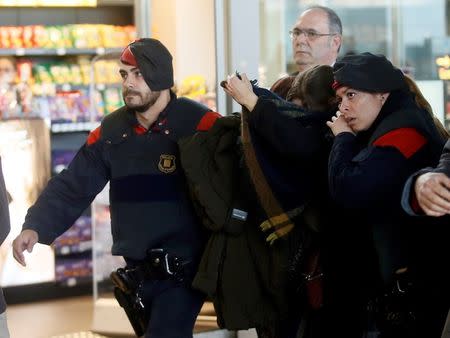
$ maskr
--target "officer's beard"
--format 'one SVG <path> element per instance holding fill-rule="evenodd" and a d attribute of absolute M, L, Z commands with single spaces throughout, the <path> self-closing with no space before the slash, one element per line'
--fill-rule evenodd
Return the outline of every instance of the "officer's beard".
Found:
<path fill-rule="evenodd" d="M 147 111 L 152 106 L 153 106 L 158 99 L 161 93 L 160 91 L 151 92 L 144 95 L 141 93 L 136 91 L 130 90 L 128 90 L 123 92 L 123 96 L 126 106 L 130 109 L 135 111 L 139 113 L 143 113 Z M 142 102 L 141 104 L 137 104 L 127 103 L 126 97 L 128 94 L 132 94 L 140 96 L 142 98 Z"/>

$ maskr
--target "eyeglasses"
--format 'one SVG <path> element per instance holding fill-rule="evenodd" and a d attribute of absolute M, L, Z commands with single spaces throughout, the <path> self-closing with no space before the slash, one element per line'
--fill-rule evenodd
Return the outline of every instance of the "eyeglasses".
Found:
<path fill-rule="evenodd" d="M 308 40 L 314 40 L 320 37 L 325 36 L 332 36 L 338 34 L 336 33 L 328 33 L 326 34 L 322 33 L 318 33 L 317 31 L 310 29 L 300 29 L 296 28 L 288 32 L 291 39 L 295 39 L 299 37 L 303 34 Z"/>

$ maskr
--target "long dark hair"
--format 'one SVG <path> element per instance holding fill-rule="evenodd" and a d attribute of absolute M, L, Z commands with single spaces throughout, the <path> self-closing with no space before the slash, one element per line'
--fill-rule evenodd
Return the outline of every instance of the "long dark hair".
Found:
<path fill-rule="evenodd" d="M 431 106 L 425 98 L 416 83 L 407 75 L 405 75 L 405 81 L 409 88 L 410 92 L 414 94 L 415 103 L 421 108 L 425 110 L 432 116 L 434 124 L 439 132 L 440 136 L 446 139 L 450 137 L 450 133 L 446 129 L 438 118 L 434 114 Z"/>
<path fill-rule="evenodd" d="M 286 99 L 287 95 L 289 91 L 292 86 L 295 79 L 295 76 L 286 76 L 284 77 L 279 79 L 271 86 L 270 90 L 284 99 Z"/>
<path fill-rule="evenodd" d="M 302 100 L 302 107 L 310 111 L 323 111 L 321 112 L 336 110 L 337 108 L 337 101 L 335 93 L 332 88 L 333 78 L 333 71 L 332 67 L 325 65 L 318 65 L 307 69 L 297 75 L 293 84 L 287 95 L 287 100 L 290 101 L 295 98 Z"/>

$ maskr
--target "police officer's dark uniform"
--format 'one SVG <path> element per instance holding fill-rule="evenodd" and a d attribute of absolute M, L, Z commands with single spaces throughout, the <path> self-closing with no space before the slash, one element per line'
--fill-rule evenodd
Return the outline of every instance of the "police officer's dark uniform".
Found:
<path fill-rule="evenodd" d="M 331 194 L 341 210 L 352 214 L 353 222 L 343 227 L 329 227 L 327 231 L 330 269 L 328 275 L 330 286 L 336 291 L 333 314 L 343 322 L 348 322 L 350 329 L 368 323 L 368 319 L 355 314 L 349 317 L 350 305 L 360 306 L 361 311 L 372 310 L 368 313 L 375 318 L 375 326 L 368 329 L 380 331 L 379 338 L 435 338 L 440 337 L 450 303 L 448 288 L 449 280 L 442 268 L 448 264 L 448 224 L 436 224 L 429 218 L 410 217 L 403 212 L 400 203 L 403 186 L 409 176 L 420 168 L 436 164 L 444 142 L 431 115 L 416 103 L 414 94 L 407 85 L 404 74 L 382 55 L 363 53 L 345 56 L 334 65 L 334 89 L 342 86 L 368 93 L 390 93 L 370 127 L 356 134 L 343 132 L 336 135 L 330 155 L 328 168 Z M 371 298 L 368 308 L 364 302 L 367 298 Z"/>
<path fill-rule="evenodd" d="M 186 193 L 184 179 L 179 163 L 177 140 L 209 127 L 219 115 L 199 104 L 186 98 L 178 98 L 171 91 L 171 99 L 156 121 L 148 130 L 139 124 L 134 112 L 124 106 L 107 116 L 98 128 L 92 132 L 67 169 L 52 179 L 34 205 L 29 209 L 23 229 L 31 229 L 39 233 L 39 243 L 49 244 L 72 225 L 75 220 L 89 205 L 106 184 L 110 180 L 110 205 L 113 241 L 112 254 L 124 256 L 128 269 L 137 273 L 129 275 L 139 287 L 139 292 L 148 320 L 146 337 L 191 337 L 194 323 L 205 296 L 190 288 L 190 282 L 204 245 L 204 236 Z M 141 39 L 130 44 L 122 53 L 121 62 L 138 67 L 152 92 L 172 88 L 173 82 L 172 57 L 167 49 L 156 39 Z"/>

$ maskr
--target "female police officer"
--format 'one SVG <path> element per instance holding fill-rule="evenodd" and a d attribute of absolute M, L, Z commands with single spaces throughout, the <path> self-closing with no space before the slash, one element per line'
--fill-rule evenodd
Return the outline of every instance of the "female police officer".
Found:
<path fill-rule="evenodd" d="M 374 245 L 377 261 L 374 267 L 379 269 L 382 279 L 382 288 L 378 298 L 377 323 L 383 337 L 440 337 L 449 305 L 448 286 L 443 271 L 448 262 L 448 252 L 441 238 L 448 238 L 448 226 L 431 226 L 427 218 L 415 218 L 407 216 L 400 203 L 403 186 L 409 175 L 423 167 L 436 165 L 444 140 L 425 105 L 418 103 L 417 98 L 421 96 L 420 91 L 412 92 L 405 75 L 383 56 L 364 53 L 344 57 L 334 65 L 334 87 L 340 100 L 338 113 L 327 123 L 335 137 L 329 160 L 329 179 L 331 195 L 343 210 L 352 211 L 359 221 L 359 226 L 353 229 L 339 228 L 344 234 L 340 237 L 342 247 L 356 244 L 345 239 L 346 233 L 353 231 L 361 235 L 356 242 L 369 241 L 358 247 L 367 249 Z M 355 250 L 344 265 L 352 267 L 346 274 L 349 294 L 366 291 L 370 292 L 374 275 L 360 273 L 364 268 L 373 263 L 364 257 L 362 252 Z"/>

